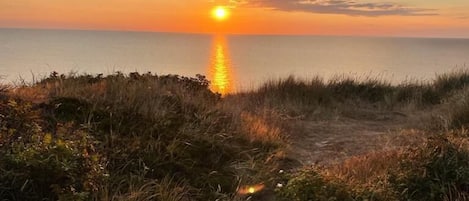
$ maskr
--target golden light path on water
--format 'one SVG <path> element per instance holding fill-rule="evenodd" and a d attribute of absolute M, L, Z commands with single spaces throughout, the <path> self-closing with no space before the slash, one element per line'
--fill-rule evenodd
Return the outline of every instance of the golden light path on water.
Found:
<path fill-rule="evenodd" d="M 219 93 L 223 95 L 234 92 L 233 79 L 234 75 L 231 66 L 226 38 L 223 36 L 214 36 L 212 50 L 212 55 L 209 70 L 209 79 L 211 82 L 211 90 Z"/>

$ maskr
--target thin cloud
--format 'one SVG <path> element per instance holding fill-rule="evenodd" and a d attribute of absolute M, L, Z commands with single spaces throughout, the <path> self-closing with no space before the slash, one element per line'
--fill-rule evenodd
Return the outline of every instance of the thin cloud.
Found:
<path fill-rule="evenodd" d="M 271 9 L 285 11 L 296 11 L 316 13 L 337 14 L 341 14 L 355 16 L 388 16 L 392 15 L 407 16 L 419 16 L 438 15 L 434 9 L 430 9 L 407 7 L 403 5 L 395 3 L 367 3 L 350 0 L 243 0 L 236 0 L 240 4 L 251 6 L 269 8 Z"/>
<path fill-rule="evenodd" d="M 223 5 L 231 8 L 235 8 L 236 7 L 244 2 L 243 0 L 210 0 L 207 2 L 213 3 L 211 4 Z"/>

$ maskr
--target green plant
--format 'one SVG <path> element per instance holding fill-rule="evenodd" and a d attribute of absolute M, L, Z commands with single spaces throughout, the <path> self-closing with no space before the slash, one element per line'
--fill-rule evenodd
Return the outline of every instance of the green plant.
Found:
<path fill-rule="evenodd" d="M 29 128 L 14 122 L 25 122 L 32 117 L 35 124 L 40 128 L 37 133 L 40 139 L 50 135 L 53 142 L 68 143 L 67 138 L 74 145 L 81 144 L 80 140 L 68 136 L 85 136 L 93 150 L 86 153 L 94 153 L 100 159 L 98 163 L 103 164 L 101 172 L 108 177 L 95 182 L 97 191 L 84 189 L 66 181 L 60 182 L 52 178 L 42 186 L 49 186 L 53 184 L 72 186 L 78 193 L 64 190 L 54 194 L 50 188 L 37 189 L 38 197 L 53 199 L 66 196 L 82 196 L 86 198 L 94 198 L 98 197 L 109 200 L 146 200 L 150 197 L 161 199 L 174 199 L 213 200 L 219 198 L 232 197 L 240 181 L 269 181 L 269 172 L 276 167 L 275 153 L 285 144 L 279 136 L 280 128 L 266 129 L 268 122 L 256 116 L 245 117 L 219 107 L 220 95 L 211 92 L 208 88 L 209 82 L 202 76 L 191 78 L 172 75 L 162 76 L 133 73 L 126 75 L 119 73 L 106 76 L 76 75 L 60 75 L 54 73 L 49 77 L 28 88 L 33 89 L 46 89 L 47 99 L 38 103 L 28 103 L 31 111 L 14 118 L 19 121 L 6 120 L 8 129 L 14 124 L 19 128 Z M 76 163 L 84 160 L 74 148 L 71 152 L 35 146 L 39 149 L 31 156 L 42 160 L 46 157 L 55 159 L 46 163 L 55 164 L 52 170 L 43 170 L 45 176 L 55 172 L 80 183 L 82 178 L 76 173 L 81 171 L 81 175 L 94 174 Z M 15 164 L 21 171 L 25 171 L 31 165 Z M 188 189 L 181 191 L 185 195 L 178 198 L 179 188 Z M 31 158 L 24 158 L 23 162 L 28 163 L 35 160 Z M 79 158 L 73 158 L 67 153 L 73 153 Z M 171 182 L 167 183 L 165 178 L 171 178 Z M 23 132 L 19 132 L 16 136 L 23 136 Z M 27 90 L 27 86 L 17 91 Z M 41 164 L 33 164 L 44 169 Z M 52 148 L 57 146 L 51 142 Z M 65 163 L 66 167 L 58 166 Z M 34 169 L 31 173 L 38 174 Z M 15 156 L 25 151 L 21 150 Z M 67 129 L 63 131 L 64 124 Z"/>
<path fill-rule="evenodd" d="M 469 193 L 469 151 L 460 147 L 449 140 L 444 136 L 432 137 L 424 146 L 409 151 L 406 159 L 400 163 L 400 167 L 391 172 L 389 182 L 396 191 L 397 195 L 402 200 L 409 200 L 434 201 L 446 199 L 455 193 L 466 195 Z"/>
<path fill-rule="evenodd" d="M 33 108 L 31 103 L 11 99 L 0 104 L 1 117 L 0 123 L 0 197 L 10 200 L 86 200 L 90 198 L 96 193 L 104 175 L 104 163 L 100 156 L 95 150 L 96 142 L 86 131 L 71 129 L 68 125 L 59 125 L 55 133 L 46 132 L 42 130 L 43 122 L 39 111 Z"/>
<path fill-rule="evenodd" d="M 277 189 L 277 195 L 279 200 L 290 201 L 342 201 L 353 200 L 352 196 L 348 190 L 346 186 L 335 181 L 326 179 L 314 169 L 305 169 L 293 174 L 288 176 L 286 184 L 284 187 Z"/>

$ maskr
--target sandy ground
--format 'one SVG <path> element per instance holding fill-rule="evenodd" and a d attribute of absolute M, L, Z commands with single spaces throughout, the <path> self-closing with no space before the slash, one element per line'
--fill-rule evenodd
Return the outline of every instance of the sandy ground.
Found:
<path fill-rule="evenodd" d="M 361 155 L 375 151 L 391 150 L 411 146 L 416 143 L 422 143 L 425 135 L 422 129 L 428 121 L 429 112 L 418 112 L 412 111 L 408 112 L 382 111 L 366 109 L 354 109 L 348 112 L 332 115 L 316 115 L 316 118 L 308 118 L 289 120 L 292 126 L 289 138 L 290 144 L 287 155 L 288 159 L 284 165 L 284 169 L 289 171 L 311 165 L 323 165 L 328 166 L 340 163 L 351 157 Z M 268 189 L 258 195 L 254 196 L 252 200 L 267 201 L 274 201 L 275 197 L 272 189 Z"/>
<path fill-rule="evenodd" d="M 290 140 L 291 143 L 289 157 L 299 162 L 299 165 L 310 165 L 315 164 L 324 165 L 343 162 L 342 161 L 353 156 L 365 154 L 369 152 L 387 149 L 394 149 L 400 146 L 407 145 L 422 139 L 420 134 L 413 129 L 422 122 L 422 115 L 409 115 L 402 112 L 365 110 L 361 110 L 346 114 L 341 114 L 329 119 L 318 119 L 314 120 L 308 119 L 298 120 L 294 123 L 297 131 L 291 133 Z M 418 135 L 411 135 L 417 133 Z"/>

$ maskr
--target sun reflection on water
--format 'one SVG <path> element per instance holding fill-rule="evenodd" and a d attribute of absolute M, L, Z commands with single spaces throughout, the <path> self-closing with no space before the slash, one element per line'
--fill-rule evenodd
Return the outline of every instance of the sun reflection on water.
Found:
<path fill-rule="evenodd" d="M 214 36 L 212 51 L 212 55 L 211 62 L 209 70 L 209 78 L 211 81 L 211 90 L 219 93 L 223 95 L 230 93 L 234 91 L 233 82 L 233 74 L 229 57 L 228 48 L 226 40 L 224 36 Z"/>

